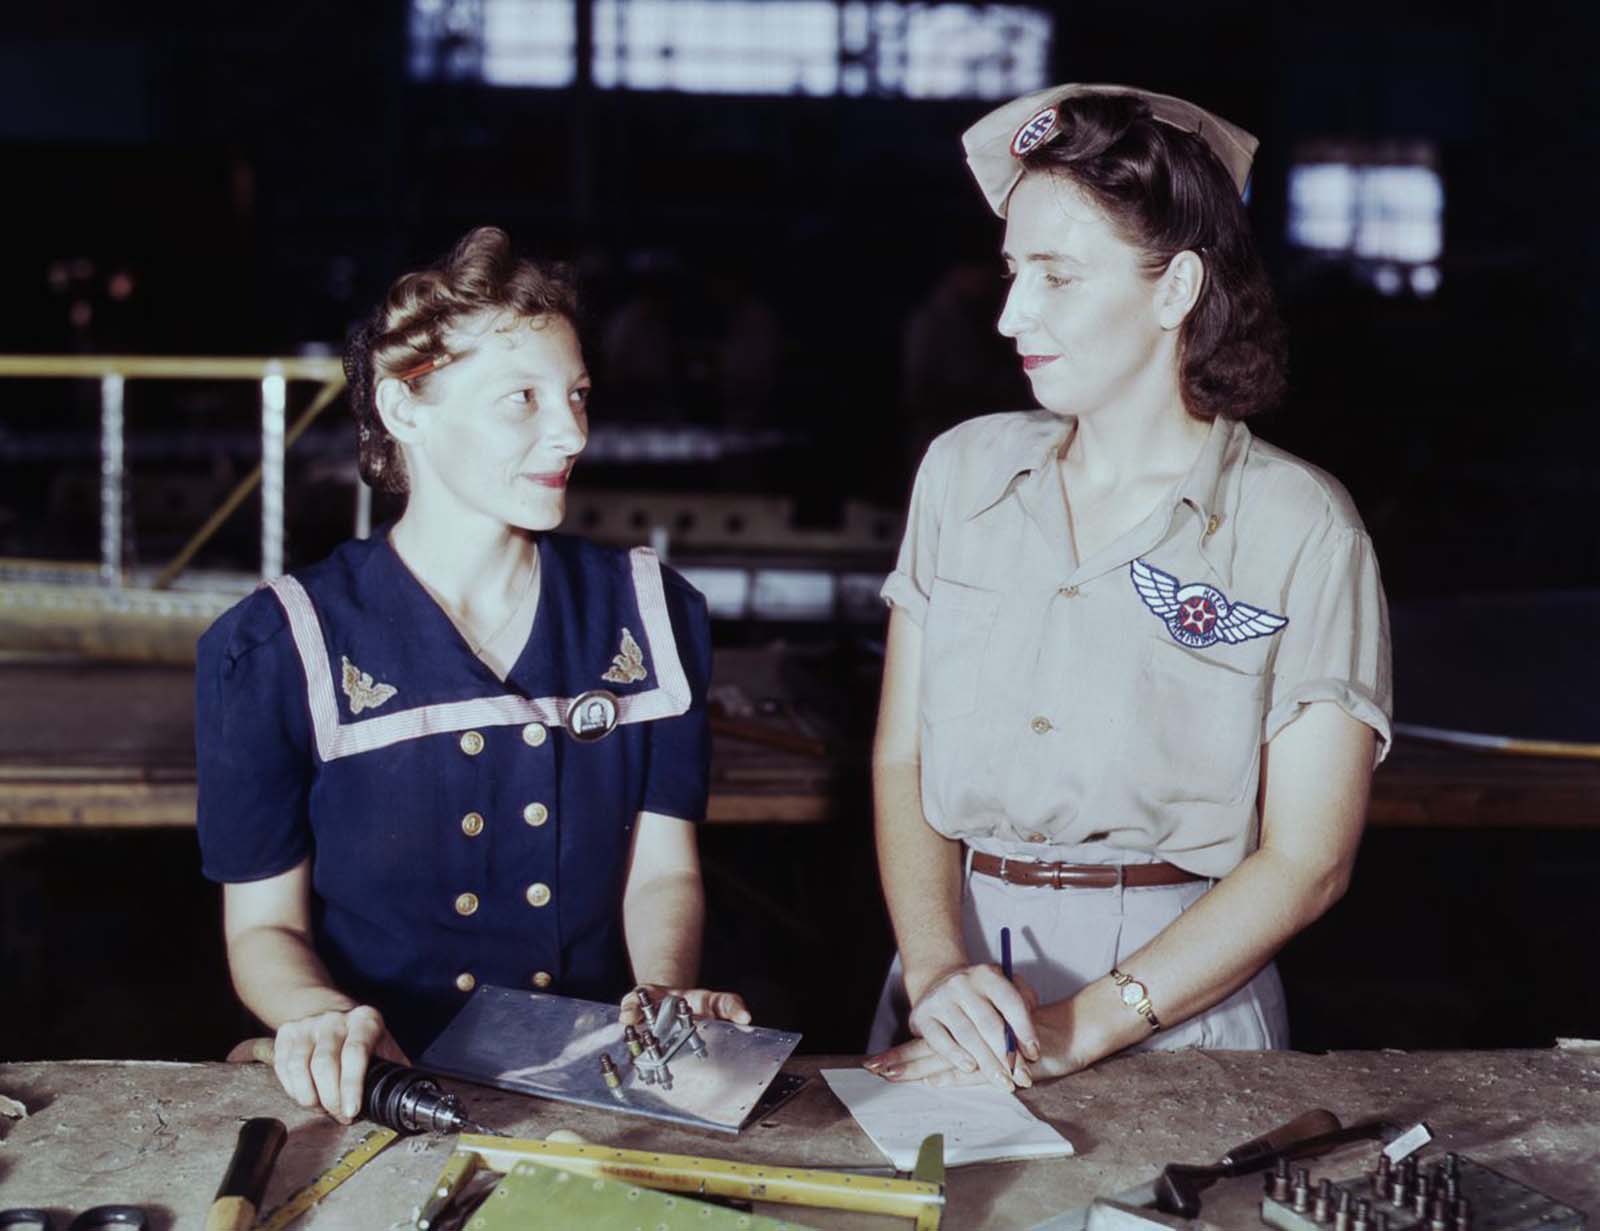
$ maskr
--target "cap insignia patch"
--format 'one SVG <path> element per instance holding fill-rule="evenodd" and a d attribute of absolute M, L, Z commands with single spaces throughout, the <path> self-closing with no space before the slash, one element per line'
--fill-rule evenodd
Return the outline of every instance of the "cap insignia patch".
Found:
<path fill-rule="evenodd" d="M 1021 159 L 1045 142 L 1055 133 L 1059 120 L 1059 114 L 1055 105 L 1041 110 L 1019 127 L 1013 137 L 1010 148 L 1012 155 L 1016 158 Z"/>

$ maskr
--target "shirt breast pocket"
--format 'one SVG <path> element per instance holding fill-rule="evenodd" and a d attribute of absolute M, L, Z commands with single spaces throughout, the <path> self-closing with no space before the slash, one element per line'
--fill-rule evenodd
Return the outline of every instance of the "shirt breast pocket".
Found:
<path fill-rule="evenodd" d="M 999 610 L 1001 594 L 935 577 L 931 588 L 929 605 L 923 628 L 924 640 L 921 686 L 921 712 L 930 724 L 966 716 L 976 708 L 987 650 Z"/>
<path fill-rule="evenodd" d="M 1179 645 L 1150 641 L 1142 664 L 1139 682 L 1137 740 L 1142 747 L 1134 754 L 1137 772 L 1148 776 L 1147 795 L 1161 802 L 1179 804 L 1188 801 L 1229 804 L 1239 802 L 1257 783 L 1266 676 L 1236 670 L 1189 653 Z"/>

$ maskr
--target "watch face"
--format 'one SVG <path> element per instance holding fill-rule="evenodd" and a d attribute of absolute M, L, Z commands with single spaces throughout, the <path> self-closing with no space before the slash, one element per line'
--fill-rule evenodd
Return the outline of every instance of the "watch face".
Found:
<path fill-rule="evenodd" d="M 1131 1007 L 1136 1005 L 1146 997 L 1146 989 L 1137 980 L 1131 980 L 1121 988 L 1121 998 L 1125 1004 Z"/>

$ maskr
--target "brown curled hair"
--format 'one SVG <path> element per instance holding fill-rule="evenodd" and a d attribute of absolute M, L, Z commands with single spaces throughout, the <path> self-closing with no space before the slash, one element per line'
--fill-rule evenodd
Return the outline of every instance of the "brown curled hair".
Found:
<path fill-rule="evenodd" d="M 1275 406 L 1286 390 L 1286 341 L 1270 284 L 1253 243 L 1248 219 L 1230 174 L 1199 136 L 1154 118 L 1147 103 L 1133 94 L 1096 94 L 1069 98 L 1060 103 L 1058 135 L 1023 158 L 1024 169 L 1064 176 L 1096 203 L 1125 241 L 1141 251 L 1146 272 L 1155 277 L 1183 250 L 1195 251 L 1207 271 L 1200 297 L 1179 329 L 1180 383 L 1185 406 L 1196 418 L 1244 418 Z"/>
<path fill-rule="evenodd" d="M 383 424 L 374 396 L 378 381 L 388 377 L 403 378 L 415 392 L 425 388 L 433 369 L 452 358 L 443 340 L 450 329 L 464 319 L 482 311 L 505 312 L 530 322 L 554 315 L 578 326 L 578 303 L 574 284 L 564 266 L 544 265 L 516 256 L 505 231 L 486 225 L 470 231 L 443 260 L 430 268 L 402 275 L 391 286 L 383 303 L 353 333 L 343 354 L 349 400 L 357 422 L 359 473 L 368 486 L 392 493 L 406 493 L 409 484 L 400 446 Z"/>

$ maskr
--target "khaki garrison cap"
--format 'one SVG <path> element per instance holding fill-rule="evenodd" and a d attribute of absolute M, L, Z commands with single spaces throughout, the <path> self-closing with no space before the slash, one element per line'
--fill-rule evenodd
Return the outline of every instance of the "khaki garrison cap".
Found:
<path fill-rule="evenodd" d="M 1184 100 L 1127 86 L 1098 84 L 1063 84 L 1015 99 L 986 115 L 964 133 L 962 140 L 970 167 L 988 203 L 997 215 L 1005 217 L 1008 197 L 1023 174 L 1019 158 L 1045 142 L 1057 129 L 1055 105 L 1064 99 L 1089 94 L 1129 94 L 1146 101 L 1156 119 L 1201 137 L 1222 162 L 1242 195 L 1259 141 L 1250 133 L 1209 112 Z"/>

